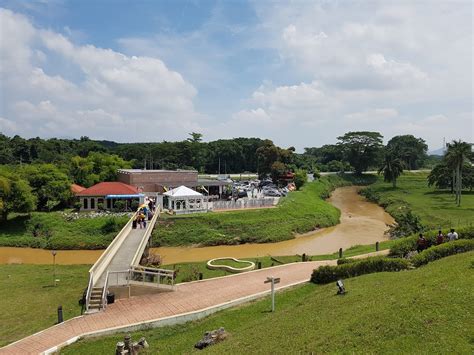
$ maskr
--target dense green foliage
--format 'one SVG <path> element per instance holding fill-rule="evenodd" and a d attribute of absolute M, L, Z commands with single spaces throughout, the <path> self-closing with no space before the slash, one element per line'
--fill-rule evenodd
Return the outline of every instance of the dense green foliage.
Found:
<path fill-rule="evenodd" d="M 378 172 L 379 174 L 383 173 L 384 181 L 387 182 L 391 182 L 394 188 L 396 188 L 396 182 L 400 175 L 402 174 L 405 164 L 401 159 L 397 157 L 396 153 L 392 150 L 386 147 L 384 154 L 383 165 L 379 168 Z"/>
<path fill-rule="evenodd" d="M 393 137 L 388 143 L 386 147 L 388 151 L 392 152 L 395 159 L 400 159 L 405 167 L 409 170 L 416 170 L 423 167 L 424 163 L 427 158 L 427 154 L 428 147 L 423 139 L 414 137 L 413 135 L 402 135 Z"/>
<path fill-rule="evenodd" d="M 451 255 L 468 252 L 474 250 L 474 240 L 469 239 L 467 240 L 458 240 L 431 247 L 412 257 L 411 260 L 412 264 L 417 267 L 428 263 L 445 257 Z"/>
<path fill-rule="evenodd" d="M 10 212 L 16 211 L 26 213 L 31 212 L 36 207 L 36 198 L 32 193 L 31 188 L 28 183 L 28 182 L 12 174 L 5 174 L 0 176 L 0 222 L 6 221 Z"/>
<path fill-rule="evenodd" d="M 116 155 L 107 154 L 96 152 L 90 152 L 86 157 L 76 156 L 71 158 L 70 162 L 67 166 L 68 171 L 71 178 L 75 183 L 86 187 L 89 187 L 99 182 L 106 181 L 115 181 L 117 177 L 117 173 L 118 169 L 131 168 L 133 163 L 123 159 Z"/>
<path fill-rule="evenodd" d="M 461 205 L 462 190 L 468 188 L 471 192 L 474 185 L 474 170 L 472 163 L 474 160 L 474 155 L 472 152 L 472 144 L 458 140 L 447 144 L 447 150 L 444 155 L 442 161 L 436 166 L 433 169 L 428 177 L 428 181 L 430 186 L 434 185 L 439 188 L 445 188 L 450 187 L 451 191 L 455 193 L 455 202 L 458 207 Z"/>
<path fill-rule="evenodd" d="M 223 327 L 230 333 L 230 338 L 203 351 L 210 354 L 286 353 L 444 353 L 471 354 L 473 350 L 472 336 L 473 332 L 472 309 L 474 298 L 472 291 L 473 271 L 471 264 L 474 252 L 449 257 L 429 264 L 425 267 L 405 272 L 377 273 L 346 280 L 345 285 L 348 291 L 345 296 L 337 297 L 335 284 L 319 285 L 309 284 L 276 294 L 276 313 L 267 312 L 270 306 L 269 297 L 245 306 L 222 311 L 199 321 L 131 333 L 135 341 L 144 335 L 151 347 L 143 354 L 166 354 L 203 353 L 193 347 L 206 331 Z M 112 352 L 117 342 L 123 340 L 124 333 L 82 341 L 60 351 L 65 354 L 103 354 Z"/>
<path fill-rule="evenodd" d="M 338 176 L 330 176 L 311 183 L 307 183 L 300 191 L 290 192 L 287 197 L 283 198 L 277 207 L 267 209 L 200 214 L 163 218 L 158 223 L 159 228 L 155 229 L 153 233 L 153 241 L 159 245 L 183 245 L 190 244 L 211 245 L 274 242 L 293 238 L 296 233 L 304 233 L 322 227 L 332 226 L 338 223 L 340 212 L 334 207 L 323 200 L 336 187 L 350 184 L 348 180 Z"/>
<path fill-rule="evenodd" d="M 371 166 L 378 166 L 381 156 L 383 144 L 383 136 L 377 132 L 359 131 L 357 132 L 349 132 L 342 136 L 338 137 L 339 143 L 338 143 L 342 150 L 345 160 L 350 163 L 357 175 L 359 175 Z"/>
<path fill-rule="evenodd" d="M 57 307 L 62 304 L 64 319 L 68 319 L 80 315 L 81 307 L 77 304 L 87 286 L 89 265 L 74 265 L 68 266 L 56 265 L 56 279 L 61 280 L 53 287 L 53 265 L 0 265 L 0 347 L 54 325 L 57 321 Z"/>
<path fill-rule="evenodd" d="M 115 236 L 117 232 L 128 220 L 128 216 L 114 217 L 107 217 L 107 216 L 91 218 L 87 217 L 76 219 L 69 217 L 61 212 L 34 212 L 29 215 L 13 215 L 6 221 L 2 223 L 0 230 L 0 245 L 14 247 L 27 247 L 53 249 L 105 249 Z"/>
<path fill-rule="evenodd" d="M 388 271 L 399 271 L 408 269 L 410 267 L 410 263 L 408 260 L 399 258 L 377 257 L 370 257 L 365 259 L 361 259 L 356 261 L 343 263 L 336 266 L 322 266 L 314 270 L 311 276 L 311 282 L 318 284 L 324 284 L 342 279 L 345 279 L 366 274 Z"/>
<path fill-rule="evenodd" d="M 383 182 L 382 178 L 379 178 L 376 183 L 362 190 L 362 194 L 370 200 L 378 203 L 399 222 L 404 218 L 411 221 L 410 223 L 416 223 L 420 222 L 426 230 L 444 228 L 458 228 L 472 223 L 472 212 L 474 208 L 474 194 L 465 191 L 463 198 L 463 205 L 457 208 L 453 203 L 454 197 L 449 191 L 443 190 L 438 190 L 428 187 L 427 180 L 427 173 L 404 173 L 398 180 L 398 186 L 395 190 L 390 184 Z M 409 218 L 408 213 L 410 213 L 416 218 Z M 418 222 L 413 220 L 418 218 Z"/>

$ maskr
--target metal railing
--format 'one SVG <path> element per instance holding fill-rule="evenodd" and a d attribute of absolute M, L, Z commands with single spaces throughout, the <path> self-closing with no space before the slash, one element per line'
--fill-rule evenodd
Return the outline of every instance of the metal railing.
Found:
<path fill-rule="evenodd" d="M 147 223 L 147 227 L 138 248 L 137 249 L 132 260 L 131 264 L 132 268 L 133 266 L 137 266 L 140 264 L 141 258 L 144 252 L 150 236 L 152 232 L 157 219 L 158 219 L 159 215 L 159 206 L 156 206 L 156 211 L 151 220 Z"/>
<path fill-rule="evenodd" d="M 172 270 L 144 267 L 132 267 L 134 268 L 118 271 L 108 271 L 106 276 L 101 303 L 101 309 L 105 309 L 107 304 L 107 295 L 109 287 L 118 286 L 124 286 L 128 287 L 134 285 L 153 287 L 171 291 L 175 289 L 175 272 Z"/>
<path fill-rule="evenodd" d="M 163 269 L 147 267 L 138 266 L 134 266 L 130 271 L 130 284 L 148 286 L 152 286 L 156 287 L 170 290 L 174 290 L 175 272 L 172 270 Z"/>
<path fill-rule="evenodd" d="M 90 300 L 91 295 L 93 286 L 93 272 L 91 271 L 89 271 L 89 281 L 87 290 L 86 295 L 85 306 L 85 310 L 87 311 L 89 310 Z"/>
<path fill-rule="evenodd" d="M 88 311 L 89 307 L 91 293 L 94 286 L 94 274 L 97 281 L 98 281 L 105 270 L 118 249 L 120 247 L 129 231 L 131 230 L 131 226 L 136 216 L 135 212 L 125 225 L 94 264 L 89 271 L 89 282 L 87 291 L 86 295 L 86 311 Z"/>

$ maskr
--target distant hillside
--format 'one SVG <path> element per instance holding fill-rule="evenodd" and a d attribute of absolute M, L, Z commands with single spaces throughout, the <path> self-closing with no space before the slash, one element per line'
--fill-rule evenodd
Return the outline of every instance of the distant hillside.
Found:
<path fill-rule="evenodd" d="M 444 148 L 441 148 L 431 151 L 428 152 L 428 155 L 432 155 L 443 156 L 444 154 Z"/>

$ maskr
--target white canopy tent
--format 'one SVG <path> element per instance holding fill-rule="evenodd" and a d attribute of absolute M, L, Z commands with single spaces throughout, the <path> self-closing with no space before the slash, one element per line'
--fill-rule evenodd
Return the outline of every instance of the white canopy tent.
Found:
<path fill-rule="evenodd" d="M 204 195 L 185 186 L 180 186 L 176 188 L 166 192 L 162 194 L 168 198 L 167 206 L 169 210 L 173 210 L 177 214 L 182 214 L 200 212 L 204 212 L 208 210 L 204 204 Z"/>

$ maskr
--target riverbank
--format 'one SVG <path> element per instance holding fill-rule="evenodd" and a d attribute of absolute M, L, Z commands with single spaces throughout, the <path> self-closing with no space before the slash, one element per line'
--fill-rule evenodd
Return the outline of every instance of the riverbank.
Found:
<path fill-rule="evenodd" d="M 58 212 L 35 212 L 23 215 L 13 214 L 5 221 L 0 223 L 0 246 L 7 247 L 20 247 L 62 250 L 105 249 L 110 243 L 118 232 L 129 219 L 128 215 L 110 215 L 88 214 L 84 213 L 78 214 L 68 211 L 62 211 Z"/>
<path fill-rule="evenodd" d="M 472 276 L 467 280 L 465 275 L 473 275 L 471 262 L 474 252 L 448 257 L 412 271 L 370 274 L 345 280 L 345 285 L 348 292 L 344 297 L 335 296 L 335 287 L 332 283 L 324 286 L 308 284 L 276 294 L 276 313 L 269 312 L 270 302 L 269 298 L 217 313 L 202 320 L 132 333 L 132 337 L 135 341 L 144 336 L 151 347 L 146 352 L 168 354 L 200 352 L 192 347 L 207 331 L 223 327 L 231 335 L 224 341 L 207 349 L 205 353 L 281 353 L 310 352 L 331 353 L 345 351 L 353 353 L 391 353 L 394 349 L 402 353 L 473 353 L 471 305 L 474 301 L 471 289 Z M 123 341 L 123 334 L 80 341 L 62 350 L 61 354 L 99 354 L 111 352 L 118 341 Z M 439 331 L 444 327 L 448 327 L 449 331 Z"/>
<path fill-rule="evenodd" d="M 340 223 L 335 226 L 316 230 L 285 241 L 273 243 L 251 243 L 235 245 L 226 245 L 206 247 L 192 247 L 194 246 L 152 248 L 152 252 L 160 255 L 164 264 L 172 264 L 188 262 L 198 262 L 218 257 L 230 256 L 240 258 L 260 258 L 270 256 L 312 255 L 327 255 L 336 252 L 340 247 L 344 250 L 351 249 L 356 245 L 367 245 L 365 252 L 372 251 L 376 242 L 382 242 L 388 238 L 384 235 L 388 224 L 393 223 L 393 219 L 379 206 L 366 200 L 357 193 L 359 188 L 354 186 L 348 186 L 336 189 L 326 203 L 340 211 Z M 0 263 L 27 263 L 48 264 L 52 262 L 52 256 L 50 251 L 41 249 L 0 247 Z M 56 262 L 60 264 L 94 263 L 102 251 L 98 250 L 62 250 L 57 253 Z"/>
<path fill-rule="evenodd" d="M 401 175 L 397 182 L 397 188 L 393 188 L 391 183 L 385 183 L 380 175 L 374 184 L 367 187 L 363 193 L 368 199 L 379 204 L 396 219 L 409 210 L 414 214 L 419 217 L 426 230 L 442 228 L 445 233 L 447 228 L 457 228 L 468 225 L 473 223 L 474 199 L 474 192 L 464 191 L 462 197 L 462 205 L 458 208 L 454 202 L 454 197 L 449 190 L 438 190 L 433 187 L 428 187 L 427 177 L 429 172 L 424 172 L 410 173 L 408 172 Z"/>
<path fill-rule="evenodd" d="M 301 254 L 311 255 L 332 254 L 341 248 L 345 250 L 356 245 L 372 245 L 373 249 L 376 242 L 381 242 L 388 239 L 385 233 L 388 225 L 394 222 L 393 218 L 379 206 L 367 200 L 358 194 L 359 187 L 354 186 L 338 187 L 325 203 L 340 211 L 340 223 L 334 226 L 320 229 L 303 235 L 297 235 L 291 239 L 273 243 L 251 243 L 236 245 L 225 245 L 205 247 L 168 247 L 152 248 L 153 252 L 160 255 L 165 264 L 202 261 L 218 257 L 225 257 L 229 256 L 239 258 L 291 255 Z"/>
<path fill-rule="evenodd" d="M 273 243 L 294 238 L 296 234 L 306 233 L 321 228 L 333 226 L 339 223 L 340 211 L 325 200 L 335 188 L 360 183 L 367 183 L 372 177 L 368 176 L 362 181 L 355 181 L 352 175 L 343 176 L 335 175 L 321 178 L 317 181 L 305 184 L 301 191 L 290 192 L 286 197 L 282 198 L 276 208 L 220 213 L 211 213 L 181 216 L 164 216 L 158 223 L 152 235 L 152 241 L 154 247 L 167 246 L 171 247 L 188 245 L 197 246 L 235 245 L 249 243 Z"/>

